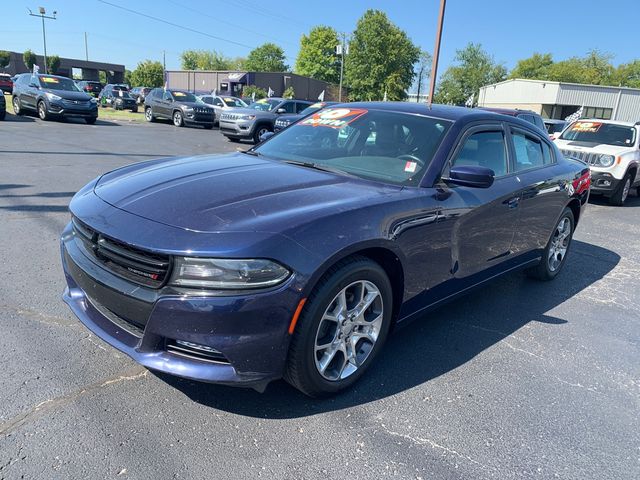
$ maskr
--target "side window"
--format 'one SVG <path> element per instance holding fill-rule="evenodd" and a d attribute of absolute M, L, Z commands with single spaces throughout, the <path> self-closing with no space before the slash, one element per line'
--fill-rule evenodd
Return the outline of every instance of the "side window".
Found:
<path fill-rule="evenodd" d="M 535 116 L 534 118 L 534 122 L 536 126 L 537 126 L 544 131 L 545 131 L 545 126 L 543 121 L 541 117 Z"/>
<path fill-rule="evenodd" d="M 301 102 L 297 102 L 296 105 L 296 112 L 294 113 L 299 113 L 301 112 L 309 106 L 311 104 L 306 104 Z"/>
<path fill-rule="evenodd" d="M 540 139 L 534 136 L 517 131 L 513 131 L 512 136 L 515 152 L 515 172 L 534 168 L 538 168 L 553 162 L 550 147 Z"/>
<path fill-rule="evenodd" d="M 452 166 L 480 166 L 488 168 L 494 171 L 496 177 L 502 176 L 507 173 L 506 147 L 504 135 L 502 131 L 483 131 L 474 133 L 467 137 L 462 147 L 458 152 L 452 163 Z"/>
<path fill-rule="evenodd" d="M 218 98 L 215 98 L 213 101 L 213 105 L 218 106 L 224 106 L 222 100 Z"/>
<path fill-rule="evenodd" d="M 172 96 L 170 92 L 166 91 L 163 95 L 163 100 L 167 101 L 171 101 L 173 97 Z"/>
<path fill-rule="evenodd" d="M 285 103 L 279 106 L 278 108 L 284 108 L 286 111 L 286 113 L 295 113 L 295 102 L 285 102 Z"/>

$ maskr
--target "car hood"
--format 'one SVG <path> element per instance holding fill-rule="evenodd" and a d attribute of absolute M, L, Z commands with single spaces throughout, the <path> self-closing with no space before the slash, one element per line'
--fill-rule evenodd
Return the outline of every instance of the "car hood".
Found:
<path fill-rule="evenodd" d="M 114 207 L 162 224 L 200 232 L 267 232 L 280 233 L 298 225 L 332 214 L 364 205 L 400 191 L 400 187 L 390 186 L 269 160 L 240 153 L 217 156 L 204 156 L 144 162 L 119 169 L 102 176 L 94 188 L 95 194 Z"/>
<path fill-rule="evenodd" d="M 571 141 L 556 139 L 555 142 L 558 148 L 563 149 L 580 152 L 584 152 L 606 154 L 613 155 L 615 156 L 629 151 L 633 147 L 629 146 L 620 146 L 604 144 L 600 144 L 591 142 L 585 142 Z"/>
<path fill-rule="evenodd" d="M 184 106 L 188 108 L 193 108 L 198 107 L 203 108 L 207 108 L 211 109 L 212 107 L 209 105 L 205 104 L 201 102 L 176 102 L 174 103 L 180 106 Z"/>
<path fill-rule="evenodd" d="M 230 113 L 236 114 L 247 115 L 254 115 L 258 117 L 269 117 L 277 115 L 273 112 L 262 111 L 249 108 L 237 107 L 239 108 L 233 108 Z"/>
<path fill-rule="evenodd" d="M 84 92 L 78 92 L 59 90 L 42 88 L 41 90 L 44 92 L 50 93 L 58 96 L 66 100 L 71 100 L 86 101 L 91 100 L 91 96 Z"/>

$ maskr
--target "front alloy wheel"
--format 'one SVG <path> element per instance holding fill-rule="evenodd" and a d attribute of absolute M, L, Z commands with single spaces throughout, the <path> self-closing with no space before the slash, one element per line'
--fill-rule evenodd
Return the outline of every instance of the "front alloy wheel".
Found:
<path fill-rule="evenodd" d="M 152 109 L 151 107 L 147 107 L 145 110 L 145 117 L 146 121 L 150 122 L 154 122 L 155 118 L 153 114 Z"/>
<path fill-rule="evenodd" d="M 16 96 L 15 96 L 12 101 L 13 109 L 14 110 L 14 114 L 19 116 L 24 114 L 23 113 L 21 107 L 20 101 L 18 97 Z"/>
<path fill-rule="evenodd" d="M 632 179 L 630 174 L 628 173 L 623 179 L 621 183 L 609 200 L 610 204 L 616 206 L 623 206 L 627 198 L 631 188 Z"/>
<path fill-rule="evenodd" d="M 182 112 L 178 111 L 175 111 L 173 115 L 173 124 L 177 127 L 182 127 L 184 123 Z"/>
<path fill-rule="evenodd" d="M 285 379 L 300 391 L 312 397 L 332 394 L 348 388 L 364 374 L 384 344 L 391 324 L 393 298 L 391 284 L 386 273 L 379 264 L 365 257 L 356 256 L 341 261 L 329 270 L 310 294 L 299 318 L 291 339 L 285 374 Z"/>
<path fill-rule="evenodd" d="M 48 120 L 48 114 L 46 106 L 43 100 L 38 103 L 37 109 L 39 118 L 44 121 Z"/>

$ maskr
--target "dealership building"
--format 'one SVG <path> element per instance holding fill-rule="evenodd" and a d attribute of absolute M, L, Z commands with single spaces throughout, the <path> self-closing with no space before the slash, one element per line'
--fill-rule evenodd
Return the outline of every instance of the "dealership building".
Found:
<path fill-rule="evenodd" d="M 545 118 L 564 119 L 583 106 L 583 118 L 609 119 L 622 121 L 635 122 L 640 120 L 640 89 L 621 87 L 593 85 L 522 79 L 512 79 L 480 88 L 478 106 L 533 110 Z"/>
<path fill-rule="evenodd" d="M 321 93 L 325 90 L 325 100 L 333 100 L 332 96 L 339 89 L 326 82 L 291 73 L 273 72 L 223 71 L 183 70 L 175 71 L 167 70 L 167 88 L 187 90 L 196 93 L 209 93 L 215 91 L 219 94 L 242 96 L 243 86 L 254 85 L 267 91 L 272 90 L 274 96 L 282 96 L 286 88 L 293 87 L 296 99 L 317 100 Z"/>

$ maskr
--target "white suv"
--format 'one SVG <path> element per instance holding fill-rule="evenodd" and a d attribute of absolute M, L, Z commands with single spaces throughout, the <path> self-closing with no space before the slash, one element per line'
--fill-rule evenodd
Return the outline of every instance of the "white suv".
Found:
<path fill-rule="evenodd" d="M 610 204 L 620 206 L 624 204 L 631 189 L 636 187 L 640 196 L 640 123 L 635 123 L 604 120 L 586 120 L 582 119 L 575 122 L 565 129 L 555 143 L 565 156 L 580 159 L 589 165 L 591 170 L 591 194 L 601 194 L 609 198 Z"/>

